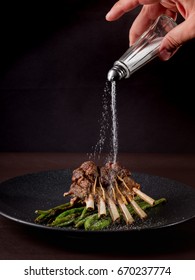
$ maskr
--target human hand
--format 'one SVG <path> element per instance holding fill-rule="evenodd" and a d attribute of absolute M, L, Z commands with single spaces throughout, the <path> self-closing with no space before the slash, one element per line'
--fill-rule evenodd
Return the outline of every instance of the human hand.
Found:
<path fill-rule="evenodd" d="M 130 45 L 134 44 L 135 42 L 143 33 L 156 19 L 156 18 L 162 14 L 166 14 L 176 20 L 178 13 L 184 18 L 183 22 L 179 24 L 166 35 L 163 39 L 159 48 L 159 57 L 163 60 L 167 60 L 172 57 L 181 45 L 191 39 L 195 38 L 195 0 L 155 0 L 118 0 L 115 4 L 111 9 L 106 16 L 106 20 L 111 21 L 117 20 L 125 13 L 129 12 L 138 6 L 142 4 L 142 9 L 134 21 L 130 29 L 129 35 Z"/>

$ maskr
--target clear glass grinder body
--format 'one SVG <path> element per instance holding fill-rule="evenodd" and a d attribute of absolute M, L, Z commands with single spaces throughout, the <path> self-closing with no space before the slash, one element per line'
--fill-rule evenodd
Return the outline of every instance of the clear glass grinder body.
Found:
<path fill-rule="evenodd" d="M 164 36 L 172 29 L 177 25 L 175 21 L 171 18 L 165 15 L 160 15 L 157 19 L 149 28 L 146 32 L 143 33 L 141 37 L 137 40 L 135 44 L 128 48 L 126 52 L 122 55 L 120 59 L 115 62 L 113 66 L 109 71 L 107 77 L 109 81 L 114 81 L 119 80 L 123 78 L 129 78 L 132 73 L 133 73 L 153 59 L 158 55 L 158 50 L 161 42 Z"/>

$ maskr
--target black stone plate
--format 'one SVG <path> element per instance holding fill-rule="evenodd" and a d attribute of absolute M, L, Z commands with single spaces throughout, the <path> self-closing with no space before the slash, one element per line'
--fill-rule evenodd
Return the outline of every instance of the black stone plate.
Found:
<path fill-rule="evenodd" d="M 63 193 L 69 189 L 71 181 L 72 170 L 56 170 L 52 171 L 48 171 L 23 175 L 5 181 L 0 184 L 0 214 L 5 217 L 19 223 L 42 229 L 46 229 L 50 231 L 59 231 L 67 233 L 71 236 L 79 235 L 80 236 L 92 235 L 96 233 L 111 233 L 138 231 L 149 229 L 157 229 L 172 226 L 186 221 L 195 217 L 195 188 L 186 185 L 176 181 L 161 177 L 139 173 L 133 173 L 132 176 L 141 186 L 141 190 L 155 199 L 158 199 L 163 197 L 167 199 L 167 203 L 156 206 L 148 211 L 148 218 L 144 221 L 142 221 L 137 217 L 134 224 L 129 226 L 123 225 L 114 225 L 107 229 L 100 231 L 87 231 L 79 229 L 75 229 L 70 227 L 66 228 L 58 228 L 35 224 L 34 220 L 36 216 L 35 211 L 37 209 L 47 209 L 66 202 L 68 199 L 63 197 Z"/>

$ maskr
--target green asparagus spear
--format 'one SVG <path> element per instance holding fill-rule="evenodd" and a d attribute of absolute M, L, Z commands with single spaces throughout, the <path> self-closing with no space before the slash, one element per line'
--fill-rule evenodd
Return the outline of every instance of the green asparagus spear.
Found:
<path fill-rule="evenodd" d="M 79 214 L 83 212 L 84 207 L 80 207 L 78 208 L 73 208 L 65 211 L 58 215 L 55 219 L 51 224 L 51 226 L 58 226 L 58 225 L 66 222 L 73 218 L 75 219 L 75 218 L 79 216 Z"/>
<path fill-rule="evenodd" d="M 104 217 L 106 218 L 102 218 L 96 221 L 92 224 L 90 225 L 92 226 L 89 226 L 88 230 L 101 230 L 108 227 L 112 222 L 112 221 L 111 217 Z"/>
<path fill-rule="evenodd" d="M 89 217 L 88 216 L 92 215 L 92 214 L 96 213 L 96 210 L 89 210 L 85 207 L 82 212 L 80 216 L 76 218 L 74 222 L 76 228 L 77 227 L 82 227 L 80 226 L 84 225 L 85 220 Z"/>
<path fill-rule="evenodd" d="M 82 213 L 82 212 L 84 208 L 85 207 L 77 207 L 79 208 L 74 208 L 67 210 L 66 210 L 60 214 L 56 217 L 56 221 L 58 219 L 60 219 L 67 216 L 71 214 L 78 213 Z"/>
<path fill-rule="evenodd" d="M 53 217 L 53 218 L 60 213 L 65 210 L 71 208 L 69 207 L 73 207 L 72 206 L 69 201 L 68 203 L 59 205 L 55 207 L 51 208 L 47 210 L 36 210 L 35 213 L 39 215 L 38 216 L 35 220 L 36 223 L 43 223 L 41 224 L 45 223 Z"/>
<path fill-rule="evenodd" d="M 86 220 L 84 224 L 84 226 L 85 230 L 89 230 L 93 223 L 97 220 L 98 220 L 98 214 L 96 213 L 97 214 L 90 215 Z"/>
<path fill-rule="evenodd" d="M 85 222 L 88 218 L 88 216 L 84 217 L 86 218 L 80 219 L 77 221 L 76 219 L 75 224 L 75 228 L 82 228 L 83 227 Z"/>

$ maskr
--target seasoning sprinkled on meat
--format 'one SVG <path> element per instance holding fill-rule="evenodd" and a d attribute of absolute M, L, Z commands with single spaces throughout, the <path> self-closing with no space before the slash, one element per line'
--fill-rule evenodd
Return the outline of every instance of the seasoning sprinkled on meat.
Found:
<path fill-rule="evenodd" d="M 131 173 L 128 169 L 124 168 L 118 163 L 107 162 L 104 166 L 98 168 L 93 161 L 87 161 L 83 163 L 82 162 L 81 166 L 73 171 L 72 182 L 69 192 L 64 194 L 64 196 L 70 195 L 72 198 L 72 203 L 79 200 L 84 203 L 85 203 L 87 208 L 94 209 L 95 205 L 97 204 L 99 216 L 106 215 L 106 208 L 109 211 L 113 221 L 120 219 L 120 215 L 117 208 L 118 206 L 127 223 L 132 223 L 133 219 L 126 206 L 130 202 L 134 208 L 136 212 L 141 218 L 145 218 L 147 216 L 145 212 L 139 207 L 134 199 L 136 196 L 140 196 L 144 200 L 151 204 L 154 204 L 154 200 L 145 194 L 140 190 L 140 185 L 132 178 Z"/>

